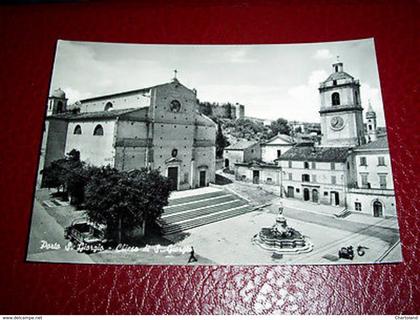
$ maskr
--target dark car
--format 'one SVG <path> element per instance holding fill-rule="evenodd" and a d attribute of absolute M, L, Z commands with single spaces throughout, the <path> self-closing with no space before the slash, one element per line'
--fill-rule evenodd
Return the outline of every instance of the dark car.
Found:
<path fill-rule="evenodd" d="M 350 247 L 343 247 L 339 250 L 338 254 L 339 258 L 350 259 L 348 260 L 353 260 L 354 256 L 354 251 L 352 246 L 348 246 Z"/>
<path fill-rule="evenodd" d="M 94 223 L 86 219 L 81 218 L 73 221 L 71 225 L 65 228 L 64 235 L 65 239 L 70 240 L 74 245 L 77 251 L 89 253 L 94 252 L 98 252 L 104 250 L 104 246 L 108 241 L 106 237 L 106 226 L 101 224 Z"/>

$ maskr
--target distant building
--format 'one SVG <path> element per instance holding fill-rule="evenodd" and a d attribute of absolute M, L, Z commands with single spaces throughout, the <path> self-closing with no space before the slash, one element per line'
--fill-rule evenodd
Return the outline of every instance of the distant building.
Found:
<path fill-rule="evenodd" d="M 224 149 L 224 156 L 223 156 L 225 163 L 225 168 L 233 168 L 236 163 L 245 163 L 260 159 L 261 157 L 261 148 L 259 142 L 253 141 L 242 140 L 230 146 L 229 146 Z"/>
<path fill-rule="evenodd" d="M 261 150 L 261 158 L 235 163 L 235 178 L 240 181 L 251 182 L 255 184 L 261 184 L 276 185 L 280 186 L 281 182 L 281 169 L 277 162 L 277 159 L 295 145 L 294 141 L 289 135 L 279 134 L 265 142 L 260 144 Z"/>
<path fill-rule="evenodd" d="M 235 163 L 235 179 L 240 181 L 253 183 L 256 184 L 281 185 L 281 168 L 275 163 L 266 163 L 255 160 L 247 163 Z"/>
<path fill-rule="evenodd" d="M 187 88 L 174 78 L 172 82 L 151 87 L 81 100 L 70 113 L 67 109 L 67 100 L 62 90 L 56 90 L 50 98 L 47 107 L 47 114 L 40 165 L 41 170 L 55 160 L 62 158 L 72 149 L 80 151 L 81 160 L 96 166 L 109 165 L 123 171 L 147 167 L 158 170 L 171 180 L 173 191 L 206 186 L 215 181 L 215 148 L 216 124 L 209 118 L 199 113 L 196 92 Z"/>
<path fill-rule="evenodd" d="M 261 144 L 261 153 L 262 157 L 261 158 L 262 162 L 268 163 L 272 163 L 276 160 L 283 154 L 296 144 L 294 140 L 290 136 L 283 134 L 279 134 Z"/>
<path fill-rule="evenodd" d="M 198 108 L 199 112 L 208 116 L 212 116 L 217 118 L 221 118 L 235 120 L 244 118 L 245 110 L 245 106 L 238 103 L 234 104 L 228 103 L 221 104 L 215 103 L 203 102 L 198 104 Z"/>
<path fill-rule="evenodd" d="M 271 125 L 272 120 L 260 118 L 255 117 L 245 116 L 244 118 L 252 121 L 256 123 L 259 123 L 260 125 L 269 126 Z"/>

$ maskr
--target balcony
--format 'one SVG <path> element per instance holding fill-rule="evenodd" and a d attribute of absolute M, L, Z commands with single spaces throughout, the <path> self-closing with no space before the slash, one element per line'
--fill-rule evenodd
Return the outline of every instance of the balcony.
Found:
<path fill-rule="evenodd" d="M 373 195 L 391 196 L 395 196 L 395 194 L 394 189 L 389 189 L 369 188 L 365 187 L 363 188 L 349 187 L 348 189 L 348 193 L 355 193 Z"/>

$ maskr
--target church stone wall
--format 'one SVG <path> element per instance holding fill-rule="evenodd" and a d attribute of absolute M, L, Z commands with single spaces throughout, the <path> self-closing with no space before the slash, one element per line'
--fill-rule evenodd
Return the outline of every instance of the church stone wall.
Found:
<path fill-rule="evenodd" d="M 69 123 L 68 127 L 66 149 L 66 153 L 74 149 L 80 151 L 81 160 L 93 165 L 98 166 L 109 165 L 114 166 L 115 150 L 113 145 L 114 141 L 115 127 L 115 120 L 85 121 L 81 122 L 73 121 Z M 93 135 L 94 130 L 97 125 L 101 125 L 103 128 L 103 136 L 97 136 Z M 83 134 L 77 135 L 74 134 L 74 129 L 78 125 L 80 125 Z"/>
<path fill-rule="evenodd" d="M 214 181 L 215 171 L 215 143 L 216 127 L 214 123 L 210 120 L 200 118 L 196 111 L 198 107 L 197 100 L 195 93 L 175 81 L 169 84 L 156 87 L 152 89 L 151 96 L 151 106 L 149 110 L 149 117 L 153 122 L 153 167 L 160 170 L 163 175 L 167 176 L 169 167 L 178 167 L 178 189 L 182 190 L 197 187 L 197 180 L 198 170 L 203 170 L 206 164 L 208 168 L 206 174 L 208 181 Z M 210 141 L 212 146 L 208 147 L 204 145 L 198 148 L 194 147 L 196 140 L 203 144 L 203 140 Z M 177 100 L 180 104 L 180 110 L 174 110 L 171 106 L 172 100 Z M 209 125 L 200 125 L 195 122 L 204 122 L 208 121 Z M 200 155 L 205 153 L 205 157 Z"/>

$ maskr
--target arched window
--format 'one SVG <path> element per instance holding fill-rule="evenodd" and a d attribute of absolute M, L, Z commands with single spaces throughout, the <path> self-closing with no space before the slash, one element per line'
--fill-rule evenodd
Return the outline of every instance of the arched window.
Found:
<path fill-rule="evenodd" d="M 80 125 L 76 125 L 76 128 L 75 126 L 73 134 L 76 135 L 81 135 L 82 133 L 81 127 Z"/>
<path fill-rule="evenodd" d="M 110 102 L 108 102 L 105 104 L 104 111 L 108 111 L 109 109 L 113 108 L 113 104 Z"/>
<path fill-rule="evenodd" d="M 309 162 L 304 162 L 304 169 L 309 169 Z"/>
<path fill-rule="evenodd" d="M 340 96 L 338 92 L 334 92 L 331 97 L 332 99 L 332 104 L 333 106 L 340 105 Z"/>
<path fill-rule="evenodd" d="M 101 125 L 97 125 L 94 130 L 93 135 L 98 136 L 102 136 L 104 134 L 103 131 L 103 127 Z"/>
<path fill-rule="evenodd" d="M 355 91 L 355 103 L 358 104 L 359 104 L 359 98 L 358 93 L 359 92 Z"/>

